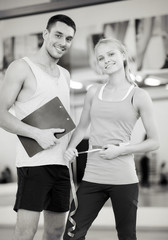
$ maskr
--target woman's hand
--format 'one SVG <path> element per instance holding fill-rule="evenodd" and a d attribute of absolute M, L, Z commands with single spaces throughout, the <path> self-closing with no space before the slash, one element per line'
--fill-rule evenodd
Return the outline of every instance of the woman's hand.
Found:
<path fill-rule="evenodd" d="M 65 153 L 64 156 L 65 160 L 69 165 L 69 161 L 70 162 L 74 160 L 77 155 L 78 157 L 78 152 L 76 148 L 68 148 Z"/>
<path fill-rule="evenodd" d="M 102 149 L 99 153 L 100 157 L 102 157 L 102 158 L 107 160 L 111 160 L 121 155 L 122 151 L 120 150 L 122 150 L 122 146 L 118 146 L 109 144 L 104 146 L 103 147 Z"/>

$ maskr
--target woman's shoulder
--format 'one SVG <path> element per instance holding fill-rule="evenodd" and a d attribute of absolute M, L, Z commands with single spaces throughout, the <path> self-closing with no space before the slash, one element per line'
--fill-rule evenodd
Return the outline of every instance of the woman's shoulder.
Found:
<path fill-rule="evenodd" d="M 99 90 L 101 88 L 102 84 L 95 83 L 94 85 L 93 83 L 92 87 L 91 85 L 87 91 L 85 101 L 88 102 L 92 103 L 93 99 L 96 95 L 96 94 Z"/>
<path fill-rule="evenodd" d="M 148 92 L 146 92 L 148 91 L 144 89 L 139 87 L 135 87 L 134 98 L 134 103 L 138 104 L 136 105 L 140 105 L 142 106 L 150 102 L 151 102 L 151 98 Z"/>
<path fill-rule="evenodd" d="M 134 89 L 135 93 L 134 93 L 136 97 L 141 98 L 147 96 L 149 96 L 149 93 L 144 89 L 140 87 L 136 86 Z"/>
<path fill-rule="evenodd" d="M 87 93 L 90 95 L 95 95 L 97 91 L 99 91 L 104 84 L 100 83 L 102 84 L 98 83 L 94 83 L 96 84 L 91 85 L 88 90 Z"/>

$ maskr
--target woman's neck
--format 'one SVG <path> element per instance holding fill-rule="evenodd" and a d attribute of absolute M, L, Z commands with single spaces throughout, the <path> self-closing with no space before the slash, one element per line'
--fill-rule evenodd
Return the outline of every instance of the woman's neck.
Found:
<path fill-rule="evenodd" d="M 112 73 L 114 74 L 109 75 L 109 79 L 107 83 L 107 86 L 110 88 L 116 88 L 116 89 L 120 88 L 124 88 L 129 86 L 130 84 L 127 80 L 125 75 L 125 71 L 124 73 L 115 72 L 117 73 Z"/>

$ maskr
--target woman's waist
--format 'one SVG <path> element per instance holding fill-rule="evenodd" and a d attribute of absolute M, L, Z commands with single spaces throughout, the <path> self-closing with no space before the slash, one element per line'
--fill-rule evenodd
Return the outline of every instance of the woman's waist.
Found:
<path fill-rule="evenodd" d="M 108 140 L 100 140 L 96 141 L 92 140 L 89 141 L 89 149 L 95 149 L 99 148 L 97 149 L 102 149 L 104 146 L 109 145 L 121 146 L 125 145 L 129 145 L 130 141 L 129 140 L 115 139 L 110 140 L 112 139 Z"/>
<path fill-rule="evenodd" d="M 84 179 L 89 181 L 93 180 L 93 182 L 97 182 L 97 181 L 101 183 L 120 183 L 124 183 L 128 181 L 129 182 L 137 181 L 137 179 L 135 165 L 133 158 L 133 156 L 121 156 L 121 158 L 119 157 L 115 159 L 111 160 L 105 160 L 100 158 L 96 158 L 88 157 L 88 159 L 85 170 L 85 175 Z"/>

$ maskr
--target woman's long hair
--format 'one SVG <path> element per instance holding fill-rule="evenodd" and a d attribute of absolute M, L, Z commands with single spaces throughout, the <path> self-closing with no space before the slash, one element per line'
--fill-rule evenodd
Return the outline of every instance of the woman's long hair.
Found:
<path fill-rule="evenodd" d="M 130 69 L 129 64 L 129 60 L 128 53 L 126 48 L 119 40 L 112 38 L 104 38 L 99 40 L 95 47 L 95 54 L 97 49 L 101 44 L 111 43 L 114 44 L 117 49 L 123 54 L 124 54 L 125 58 L 124 63 L 125 75 L 128 82 L 135 85 L 136 86 L 138 85 L 136 84 L 134 79 L 130 76 L 133 75 Z"/>

